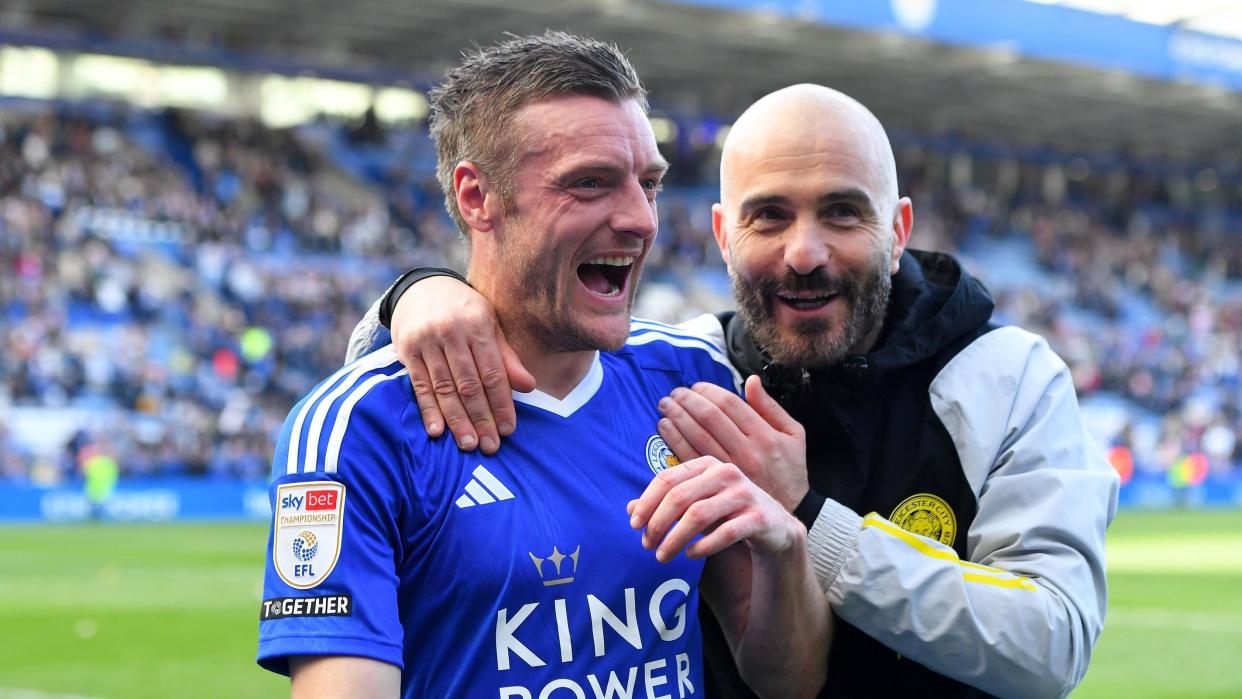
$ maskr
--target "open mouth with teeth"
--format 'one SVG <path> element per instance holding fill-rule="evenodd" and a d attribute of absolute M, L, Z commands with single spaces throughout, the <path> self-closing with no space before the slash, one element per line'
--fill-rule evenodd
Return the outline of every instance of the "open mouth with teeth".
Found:
<path fill-rule="evenodd" d="M 810 292 L 780 292 L 776 294 L 776 299 L 785 306 L 801 311 L 811 311 L 820 309 L 836 298 L 837 294 L 824 291 L 812 291 Z"/>
<path fill-rule="evenodd" d="M 592 258 L 578 267 L 577 272 L 579 278 L 587 289 L 596 294 L 605 297 L 616 297 L 625 291 L 630 273 L 633 268 L 635 260 L 635 256 L 603 256 Z"/>

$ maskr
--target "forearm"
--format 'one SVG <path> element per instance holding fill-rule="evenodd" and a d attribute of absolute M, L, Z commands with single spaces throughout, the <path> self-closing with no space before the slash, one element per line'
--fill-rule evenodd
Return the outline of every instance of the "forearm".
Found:
<path fill-rule="evenodd" d="M 833 500 L 826 503 L 809 535 L 813 565 L 835 613 L 891 649 L 939 673 L 1002 697 L 1066 695 L 1085 675 L 1095 641 L 1102 629 L 1107 597 L 1104 558 L 1105 531 L 1117 506 L 1117 475 L 1094 447 L 1080 417 L 1068 370 L 1040 338 L 1014 328 L 1001 328 L 981 337 L 941 370 L 929 389 L 932 407 L 957 446 L 959 465 L 976 498 L 976 510 L 965 532 L 964 561 L 948 546 L 910 534 L 874 513 L 864 519 Z"/>
<path fill-rule="evenodd" d="M 667 561 L 683 549 L 691 556 L 708 556 L 700 585 L 701 595 L 717 618 L 741 675 L 749 687 L 760 696 L 799 697 L 816 695 L 824 685 L 831 626 L 830 610 L 814 576 L 807 548 L 807 530 L 781 504 L 742 473 L 737 464 L 721 462 L 713 456 L 701 456 L 660 472 L 628 509 L 633 528 L 644 529 L 643 545 L 655 549 L 658 560 Z"/>
<path fill-rule="evenodd" d="M 827 600 L 814 576 L 804 534 L 800 535 L 796 545 L 787 552 L 774 555 L 753 554 L 752 587 L 747 621 L 735 654 L 741 675 L 759 696 L 785 697 L 811 697 L 817 695 L 826 679 L 828 652 L 831 640 L 831 614 Z"/>
<path fill-rule="evenodd" d="M 810 535 L 810 548 L 817 574 L 835 614 L 896 652 L 933 670 L 993 694 L 1015 697 L 1045 697 L 1066 695 L 1085 675 L 1093 645 L 1101 630 L 1106 596 L 1102 555 L 1103 521 L 1059 524 L 1054 513 L 1099 511 L 1101 520 L 1106 513 L 1092 502 L 1096 488 L 1079 481 L 1076 497 L 1059 496 L 1056 503 L 1028 500 L 1025 507 L 1047 524 L 1029 528 L 990 517 L 988 510 L 998 503 L 984 502 L 969 535 L 974 561 L 961 561 L 950 547 L 913 535 L 874 513 L 863 519 L 831 500 L 827 503 Z"/>
<path fill-rule="evenodd" d="M 296 656 L 290 659 L 291 691 L 292 699 L 396 699 L 400 692 L 400 672 L 397 667 L 373 659 L 349 656 Z"/>

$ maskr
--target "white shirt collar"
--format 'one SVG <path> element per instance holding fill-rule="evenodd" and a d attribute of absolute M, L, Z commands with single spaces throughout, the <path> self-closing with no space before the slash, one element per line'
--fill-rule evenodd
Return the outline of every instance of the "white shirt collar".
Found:
<path fill-rule="evenodd" d="M 528 393 L 512 392 L 514 401 L 542 409 L 567 419 L 584 405 L 595 395 L 602 383 L 603 373 L 599 352 L 596 350 L 587 373 L 573 389 L 562 399 L 558 399 L 537 389 Z"/>

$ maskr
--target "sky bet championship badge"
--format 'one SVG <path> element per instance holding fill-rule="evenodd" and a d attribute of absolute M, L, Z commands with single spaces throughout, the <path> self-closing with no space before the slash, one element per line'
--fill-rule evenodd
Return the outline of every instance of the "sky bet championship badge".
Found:
<path fill-rule="evenodd" d="M 330 481 L 286 484 L 278 486 L 275 511 L 273 554 L 274 566 L 283 581 L 292 587 L 300 589 L 312 588 L 322 582 L 335 566 L 340 552 L 345 494 L 345 485 Z"/>

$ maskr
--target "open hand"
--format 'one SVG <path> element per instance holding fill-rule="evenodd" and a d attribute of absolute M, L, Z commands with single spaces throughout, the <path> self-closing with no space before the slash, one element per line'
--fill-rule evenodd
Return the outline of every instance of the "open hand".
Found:
<path fill-rule="evenodd" d="M 689 461 L 705 454 L 735 464 L 754 482 L 773 497 L 788 511 L 792 512 L 808 491 L 805 430 L 764 389 L 758 376 L 751 375 L 745 382 L 746 402 L 728 390 L 712 384 L 698 383 L 689 389 L 679 388 L 658 403 L 663 417 L 658 424 L 659 433 L 680 460 Z"/>
<path fill-rule="evenodd" d="M 511 434 L 516 426 L 516 414 L 510 388 L 525 392 L 535 389 L 535 381 L 504 338 L 491 304 L 480 294 L 452 277 L 438 276 L 418 281 L 398 299 L 391 321 L 391 336 L 399 360 L 408 370 L 425 428 L 430 436 L 439 437 L 447 426 L 461 450 L 472 450 L 477 446 L 490 455 L 499 448 L 499 436 Z"/>
<path fill-rule="evenodd" d="M 709 456 L 704 456 L 664 470 L 653 479 L 641 496 L 627 507 L 633 529 L 645 529 L 642 538 L 643 547 L 655 550 L 658 561 L 668 562 L 684 549 L 688 557 L 697 558 L 710 556 L 744 541 L 759 555 L 773 555 L 783 553 L 800 544 L 806 535 L 802 525 L 775 500 L 745 476 L 738 467 Z M 691 543 L 692 539 L 701 534 L 702 538 Z"/>

